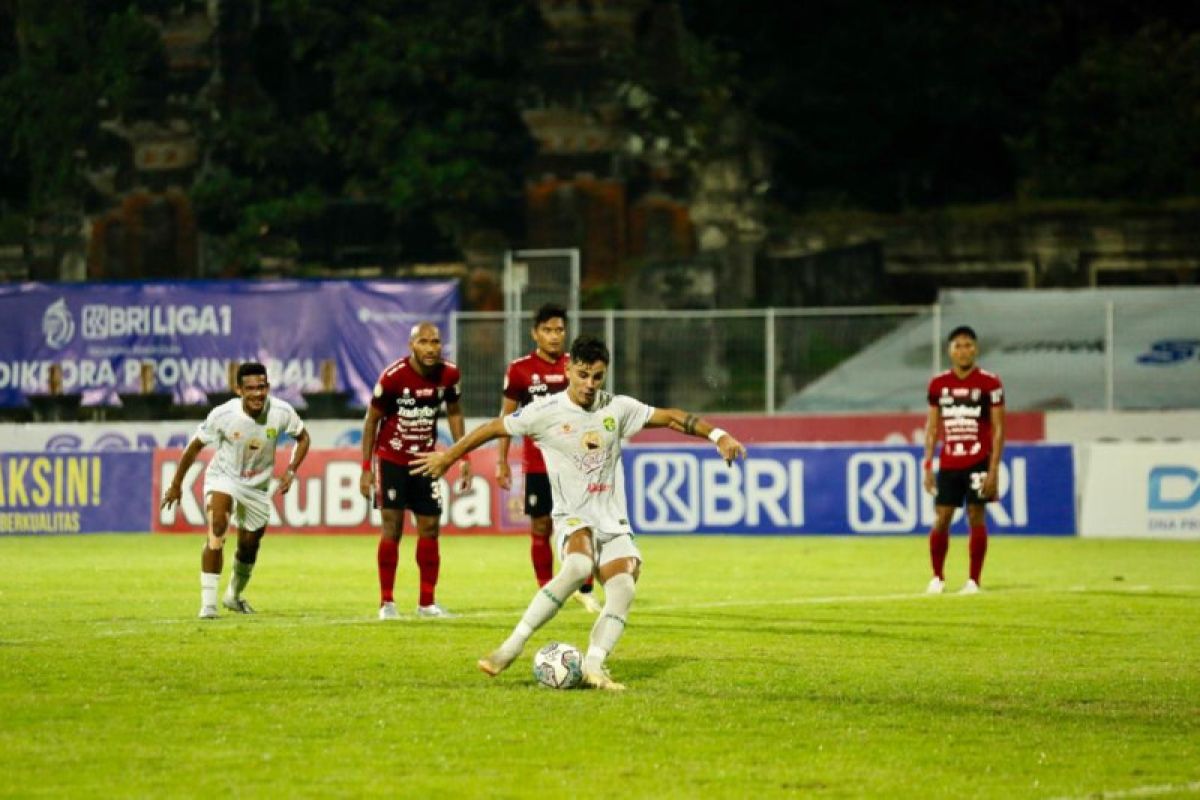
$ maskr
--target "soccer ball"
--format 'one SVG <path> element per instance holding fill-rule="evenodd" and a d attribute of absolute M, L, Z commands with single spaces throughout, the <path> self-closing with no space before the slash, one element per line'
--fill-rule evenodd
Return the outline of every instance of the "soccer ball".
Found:
<path fill-rule="evenodd" d="M 582 682 L 582 655 L 578 649 L 570 644 L 552 642 L 539 649 L 533 659 L 533 673 L 535 678 L 541 685 L 556 689 L 569 689 L 577 687 Z"/>

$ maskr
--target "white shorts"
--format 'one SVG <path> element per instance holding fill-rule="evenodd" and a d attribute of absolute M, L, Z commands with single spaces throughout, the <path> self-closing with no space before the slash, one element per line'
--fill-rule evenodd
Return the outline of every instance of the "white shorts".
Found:
<path fill-rule="evenodd" d="M 634 558 L 641 561 L 642 556 L 635 543 L 633 534 L 628 531 L 604 532 L 582 519 L 573 517 L 563 520 L 555 520 L 555 533 L 560 561 L 565 555 L 565 548 L 568 540 L 575 531 L 585 528 L 592 529 L 595 554 L 594 561 L 597 567 L 622 558 Z"/>
<path fill-rule="evenodd" d="M 206 476 L 204 490 L 206 506 L 212 493 L 217 492 L 229 495 L 233 500 L 231 522 L 241 531 L 251 531 L 263 528 L 268 524 L 270 517 L 270 503 L 267 489 L 254 487 L 231 478 L 218 475 Z"/>

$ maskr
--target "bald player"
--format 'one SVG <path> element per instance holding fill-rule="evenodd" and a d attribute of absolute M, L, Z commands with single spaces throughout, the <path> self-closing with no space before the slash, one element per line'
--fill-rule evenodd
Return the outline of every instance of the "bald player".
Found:
<path fill-rule="evenodd" d="M 432 322 L 419 322 L 410 330 L 410 354 L 385 368 L 375 386 L 363 426 L 360 492 L 381 510 L 382 530 L 377 552 L 380 593 L 379 619 L 387 621 L 400 618 L 393 595 L 405 509 L 412 511 L 416 520 L 418 537 L 414 554 L 419 574 L 419 598 L 415 613 L 420 617 L 445 618 L 453 616 L 436 602 L 435 593 L 440 569 L 439 526 L 442 504 L 437 480 L 412 473 L 410 465 L 417 456 L 433 451 L 437 437 L 437 421 L 444 404 L 451 436 L 457 442 L 465 433 L 464 417 L 460 404 L 460 372 L 456 365 L 443 359 L 440 331 Z M 464 460 L 460 474 L 460 489 L 465 491 L 472 485 L 469 464 Z"/>

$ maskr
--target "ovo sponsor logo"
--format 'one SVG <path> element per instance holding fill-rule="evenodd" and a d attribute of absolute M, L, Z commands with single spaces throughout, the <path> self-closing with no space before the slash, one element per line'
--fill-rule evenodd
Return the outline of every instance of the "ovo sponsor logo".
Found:
<path fill-rule="evenodd" d="M 858 533 L 893 533 L 910 532 L 933 523 L 934 516 L 933 498 L 923 490 L 923 478 L 917 455 L 907 452 L 868 452 L 854 453 L 847 461 L 846 488 L 847 519 L 851 530 Z M 986 509 L 991 519 L 1000 526 L 1021 528 L 1029 524 L 1026 459 L 1016 457 L 1001 465 L 998 502 L 987 503 Z"/>
<path fill-rule="evenodd" d="M 1151 469 L 1148 480 L 1148 510 L 1155 512 L 1171 512 L 1188 511 L 1200 505 L 1200 471 L 1188 465 L 1159 465 Z"/>
<path fill-rule="evenodd" d="M 634 457 L 632 469 L 634 527 L 649 531 L 680 532 L 702 529 L 730 530 L 747 527 L 766 531 L 801 528 L 805 521 L 803 480 L 805 466 L 800 458 L 784 460 L 751 458 L 730 466 L 717 456 L 702 458 L 687 452 L 639 452 Z"/>

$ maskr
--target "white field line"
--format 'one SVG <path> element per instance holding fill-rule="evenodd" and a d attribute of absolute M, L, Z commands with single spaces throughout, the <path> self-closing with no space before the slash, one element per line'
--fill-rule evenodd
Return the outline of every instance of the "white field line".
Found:
<path fill-rule="evenodd" d="M 1141 798 L 1175 794 L 1193 794 L 1200 793 L 1200 780 L 1187 783 L 1167 785 L 1150 785 L 1118 790 L 1101 790 L 1074 797 L 1068 796 L 1053 798 L 1053 800 L 1123 800 L 1127 798 Z"/>
<path fill-rule="evenodd" d="M 762 596 L 743 600 L 717 600 L 708 602 L 670 603 L 659 606 L 642 606 L 637 609 L 637 616 L 650 616 L 707 609 L 812 606 L 835 606 L 852 603 L 900 602 L 918 600 L 934 602 L 971 602 L 981 596 L 1087 594 L 1093 591 L 1122 591 L 1129 594 L 1141 594 L 1152 590 L 1194 592 L 1200 589 L 1191 585 L 1177 585 L 1173 587 L 1151 587 L 1147 585 L 1129 585 L 1120 589 L 1079 587 L 1060 589 L 1005 589 L 971 597 L 956 597 L 954 591 L 938 596 L 927 595 L 922 592 L 879 595 L 834 595 L 818 597 L 792 597 L 788 599 Z M 330 618 L 326 616 L 273 616 L 269 614 L 257 614 L 244 620 L 247 624 L 279 630 L 330 625 L 454 625 L 456 620 L 512 619 L 521 613 L 520 607 L 462 613 L 449 620 L 422 619 L 414 614 L 383 622 L 373 614 L 346 618 Z M 96 638 L 138 636 L 151 626 L 178 625 L 218 626 L 229 624 L 225 620 L 238 620 L 240 615 L 229 613 L 216 620 L 200 620 L 191 616 L 139 621 L 94 632 Z M 17 639 L 0 639 L 0 644 L 15 645 L 47 642 L 66 637 L 48 636 Z M 569 605 L 571 612 L 582 613 L 582 609 Z M 93 625 L 103 625 L 103 620 L 96 620 Z"/>
<path fill-rule="evenodd" d="M 641 606 L 637 611 L 639 617 L 711 609 L 829 605 L 926 600 L 933 602 L 971 602 L 980 597 L 1021 595 L 1084 594 L 1094 591 L 1113 592 L 1112 587 L 1092 588 L 1084 586 L 1073 586 L 1063 589 L 1035 588 L 1014 588 L 968 597 L 957 597 L 955 591 L 939 596 L 930 596 L 923 592 L 864 595 L 844 595 L 792 598 L 764 598 L 725 600 L 694 603 Z M 386 622 L 379 621 L 374 614 L 345 618 L 334 618 L 315 616 L 291 617 L 273 617 L 269 614 L 258 614 L 244 620 L 256 627 L 279 629 L 345 625 L 452 624 L 457 620 L 514 619 L 521 613 L 521 608 L 513 606 L 506 609 L 462 613 L 450 620 L 423 619 L 413 615 Z M 94 632 L 97 638 L 130 636 L 144 633 L 147 626 L 189 625 L 219 626 L 229 619 L 239 619 L 240 615 L 229 613 L 216 620 L 200 620 L 194 617 L 153 619 Z M 1153 587 L 1146 585 L 1128 585 L 1116 590 L 1134 594 L 1152 590 L 1193 592 L 1200 591 L 1198 586 L 1177 586 Z M 51 641 L 64 637 L 49 636 L 23 639 L 0 640 L 4 645 L 17 645 Z M 581 608 L 568 604 L 569 613 L 583 613 Z M 94 625 L 104 624 L 98 619 Z"/>

